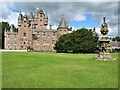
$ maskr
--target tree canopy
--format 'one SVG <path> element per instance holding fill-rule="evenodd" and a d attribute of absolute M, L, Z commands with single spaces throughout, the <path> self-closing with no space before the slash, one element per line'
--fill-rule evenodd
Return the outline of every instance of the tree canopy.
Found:
<path fill-rule="evenodd" d="M 81 29 L 76 30 L 78 31 L 74 31 L 71 33 L 65 34 L 59 37 L 59 39 L 56 43 L 54 49 L 58 52 L 62 52 L 69 53 L 67 52 L 78 53 L 94 53 L 96 51 L 97 47 L 98 39 L 98 35 L 89 30 L 85 28 L 81 28 Z"/>
<path fill-rule="evenodd" d="M 4 21 L 0 22 L 0 29 L 1 27 L 3 32 L 5 29 L 9 31 L 11 26 L 10 26 L 8 22 L 2 22 Z M 13 31 L 15 32 L 19 31 L 18 30 L 12 23 Z"/>

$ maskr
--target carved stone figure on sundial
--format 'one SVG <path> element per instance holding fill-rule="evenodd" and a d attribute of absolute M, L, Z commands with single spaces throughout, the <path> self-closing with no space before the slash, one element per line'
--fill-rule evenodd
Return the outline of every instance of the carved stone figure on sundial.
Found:
<path fill-rule="evenodd" d="M 102 39 L 107 39 L 106 34 L 108 34 L 108 30 L 109 32 L 108 27 L 104 16 L 103 19 L 103 24 L 101 26 L 101 31 L 100 29 L 101 33 L 102 35 L 103 33 Z"/>

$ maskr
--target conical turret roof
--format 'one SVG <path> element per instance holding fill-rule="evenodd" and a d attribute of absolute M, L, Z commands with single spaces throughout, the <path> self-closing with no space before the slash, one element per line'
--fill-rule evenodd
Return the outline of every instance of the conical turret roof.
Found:
<path fill-rule="evenodd" d="M 20 19 L 22 19 L 22 15 L 20 11 L 18 19 L 22 20 Z"/>
<path fill-rule="evenodd" d="M 59 28 L 63 27 L 67 27 L 67 24 L 64 18 L 62 16 L 61 22 L 60 20 Z"/>

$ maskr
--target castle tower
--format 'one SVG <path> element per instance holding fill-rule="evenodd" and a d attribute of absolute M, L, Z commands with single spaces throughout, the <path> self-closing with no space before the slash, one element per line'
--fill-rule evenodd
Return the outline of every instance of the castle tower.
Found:
<path fill-rule="evenodd" d="M 22 20 L 23 20 L 23 16 L 20 12 L 19 14 L 18 21 L 18 26 L 21 26 Z"/>
<path fill-rule="evenodd" d="M 59 25 L 57 29 L 58 31 L 58 37 L 61 35 L 68 33 L 68 25 L 65 19 L 64 18 L 63 16 L 62 18 Z"/>
<path fill-rule="evenodd" d="M 36 14 L 36 18 L 35 16 L 36 21 L 35 26 L 36 24 L 36 28 L 40 30 L 40 29 L 43 30 L 47 29 L 48 21 L 48 19 L 47 12 L 45 12 L 42 10 L 38 10 Z"/>

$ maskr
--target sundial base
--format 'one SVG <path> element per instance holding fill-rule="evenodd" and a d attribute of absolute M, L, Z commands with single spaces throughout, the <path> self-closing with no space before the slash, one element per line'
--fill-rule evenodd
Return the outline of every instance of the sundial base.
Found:
<path fill-rule="evenodd" d="M 97 60 L 101 60 L 105 61 L 110 60 L 112 59 L 110 55 L 110 53 L 106 52 L 100 52 L 98 56 L 97 55 Z"/>

